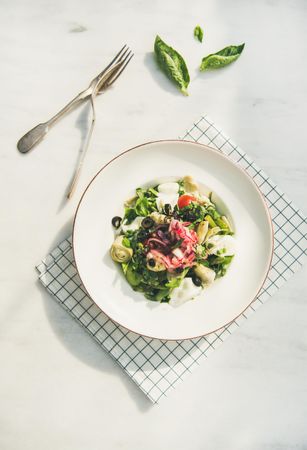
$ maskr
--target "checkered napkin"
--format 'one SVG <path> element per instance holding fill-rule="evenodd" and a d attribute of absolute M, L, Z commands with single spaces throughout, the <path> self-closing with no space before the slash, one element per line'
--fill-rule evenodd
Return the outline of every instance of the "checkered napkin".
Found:
<path fill-rule="evenodd" d="M 126 330 L 109 319 L 94 303 L 87 295 L 82 285 L 74 264 L 72 249 L 71 238 L 65 240 L 37 266 L 40 281 L 53 296 L 92 336 L 102 348 L 110 354 L 148 397 L 152 402 L 157 403 L 165 396 L 192 371 L 261 305 L 281 287 L 301 266 L 305 257 L 307 220 L 303 215 L 264 172 L 206 116 L 202 116 L 182 138 L 210 145 L 227 155 L 245 169 L 257 184 L 266 198 L 274 224 L 275 238 L 275 248 L 272 266 L 266 281 L 258 297 L 245 312 L 229 325 L 205 337 L 175 342 L 146 338 Z"/>

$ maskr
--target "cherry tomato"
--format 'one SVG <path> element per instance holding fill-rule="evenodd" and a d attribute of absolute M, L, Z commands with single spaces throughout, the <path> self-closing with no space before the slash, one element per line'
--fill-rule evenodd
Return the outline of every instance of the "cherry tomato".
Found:
<path fill-rule="evenodd" d="M 180 209 L 186 207 L 184 206 L 188 206 L 191 202 L 196 201 L 196 198 L 190 195 L 186 194 L 185 194 L 181 196 L 180 196 L 177 202 L 177 204 Z"/>

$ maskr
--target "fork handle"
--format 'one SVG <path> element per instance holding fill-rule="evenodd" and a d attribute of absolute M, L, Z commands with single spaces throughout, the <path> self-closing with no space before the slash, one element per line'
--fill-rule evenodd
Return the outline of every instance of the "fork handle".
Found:
<path fill-rule="evenodd" d="M 18 141 L 17 146 L 18 150 L 22 153 L 26 153 L 30 150 L 42 140 L 49 130 L 54 123 L 58 120 L 70 110 L 82 101 L 89 96 L 89 90 L 87 89 L 80 93 L 75 97 L 67 104 L 56 114 L 48 121 L 37 125 L 29 131 Z"/>
<path fill-rule="evenodd" d="M 33 147 L 41 141 L 48 131 L 49 130 L 48 123 L 41 123 L 33 128 L 29 131 L 18 141 L 17 146 L 18 150 L 22 153 L 26 153 Z"/>

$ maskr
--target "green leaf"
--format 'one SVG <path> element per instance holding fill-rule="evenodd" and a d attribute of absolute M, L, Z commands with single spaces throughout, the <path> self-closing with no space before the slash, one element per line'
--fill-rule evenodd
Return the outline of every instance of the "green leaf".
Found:
<path fill-rule="evenodd" d="M 229 227 L 227 223 L 225 222 L 224 222 L 222 218 L 219 217 L 215 219 L 215 221 L 217 225 L 218 226 L 223 230 L 229 230 Z"/>
<path fill-rule="evenodd" d="M 200 67 L 200 71 L 212 70 L 213 69 L 218 69 L 230 64 L 238 59 L 244 49 L 245 43 L 237 46 L 229 46 L 213 54 L 211 54 L 203 58 Z"/>
<path fill-rule="evenodd" d="M 206 209 L 208 210 L 208 214 L 216 221 L 217 219 L 221 217 L 221 216 L 214 206 L 210 206 Z"/>
<path fill-rule="evenodd" d="M 206 215 L 205 217 L 205 221 L 206 220 L 208 221 L 211 228 L 213 228 L 217 226 L 215 222 L 210 215 Z"/>
<path fill-rule="evenodd" d="M 144 197 L 144 193 L 146 192 L 146 190 L 141 188 L 137 188 L 136 191 L 137 196 L 141 199 L 145 198 Z"/>
<path fill-rule="evenodd" d="M 158 191 L 153 188 L 149 188 L 148 191 L 150 193 L 155 197 L 159 196 L 158 195 Z"/>
<path fill-rule="evenodd" d="M 164 285 L 168 288 L 173 289 L 179 287 L 181 283 L 185 277 L 187 273 L 189 270 L 189 268 L 187 268 L 183 270 L 183 271 L 180 275 L 176 277 L 173 277 Z"/>
<path fill-rule="evenodd" d="M 210 264 L 207 260 L 201 259 L 200 258 L 197 262 L 200 264 L 201 264 L 206 267 L 209 267 L 210 265 Z"/>
<path fill-rule="evenodd" d="M 165 284 L 166 287 L 172 289 L 179 287 L 182 281 L 182 278 L 180 277 L 175 277 L 173 278 Z"/>
<path fill-rule="evenodd" d="M 136 188 L 136 195 L 137 199 L 136 200 L 133 208 L 127 208 L 125 211 L 125 218 L 128 224 L 137 216 L 146 216 L 152 212 L 157 211 L 156 198 L 157 194 L 158 194 L 155 190 L 151 188 L 147 189 L 141 188 Z"/>
<path fill-rule="evenodd" d="M 169 297 L 170 291 L 169 289 L 162 289 L 164 290 L 160 290 L 155 296 L 155 300 L 160 302 L 164 300 L 167 300 L 168 295 Z"/>
<path fill-rule="evenodd" d="M 122 243 L 125 247 L 130 248 L 131 246 L 130 240 L 125 236 L 124 235 L 122 242 Z"/>
<path fill-rule="evenodd" d="M 125 223 L 129 224 L 137 217 L 137 213 L 135 209 L 136 208 L 125 208 L 125 213 L 124 218 L 127 222 Z"/>
<path fill-rule="evenodd" d="M 132 287 L 136 287 L 137 286 L 141 283 L 142 279 L 141 275 L 132 269 L 132 268 L 130 264 L 127 268 L 125 275 L 127 280 Z"/>
<path fill-rule="evenodd" d="M 148 201 L 146 197 L 142 197 L 144 198 L 140 198 L 136 201 L 135 210 L 138 216 L 147 216 L 149 213 L 149 208 Z"/>
<path fill-rule="evenodd" d="M 210 259 L 210 264 L 212 265 L 216 265 L 220 264 L 224 266 L 230 264 L 233 258 L 233 255 L 229 256 L 224 256 L 220 255 L 218 256 L 214 256 L 212 255 Z"/>
<path fill-rule="evenodd" d="M 203 36 L 204 34 L 202 28 L 198 25 L 197 25 L 194 30 L 194 37 L 200 42 L 204 41 L 203 40 Z"/>
<path fill-rule="evenodd" d="M 179 196 L 183 195 L 185 192 L 184 188 L 184 184 L 183 180 L 178 180 L 177 182 L 179 185 Z"/>
<path fill-rule="evenodd" d="M 123 272 L 126 276 L 127 269 L 128 267 L 128 263 L 123 263 L 121 264 Z"/>
<path fill-rule="evenodd" d="M 164 42 L 162 40 L 159 36 L 156 36 L 154 47 L 154 50 L 160 67 L 170 80 L 171 80 L 179 87 L 181 91 L 184 95 L 188 95 L 187 88 L 189 84 L 190 80 L 188 69 L 184 60 L 180 54 L 175 50 Z"/>

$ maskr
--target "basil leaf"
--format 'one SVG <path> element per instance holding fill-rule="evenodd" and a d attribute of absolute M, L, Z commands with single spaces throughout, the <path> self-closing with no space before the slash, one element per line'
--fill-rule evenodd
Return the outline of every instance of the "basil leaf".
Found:
<path fill-rule="evenodd" d="M 175 50 L 162 41 L 162 39 L 158 36 L 156 36 L 154 47 L 154 50 L 160 67 L 170 80 L 171 80 L 179 87 L 181 91 L 184 95 L 188 95 L 187 88 L 190 82 L 190 78 L 188 70 L 185 62 L 181 55 Z"/>
<path fill-rule="evenodd" d="M 238 59 L 244 49 L 245 43 L 237 46 L 229 46 L 213 54 L 211 54 L 203 58 L 200 67 L 200 71 L 204 71 L 209 70 L 222 68 Z"/>
<path fill-rule="evenodd" d="M 200 42 L 204 41 L 203 40 L 203 36 L 204 34 L 202 28 L 198 25 L 197 25 L 194 30 L 194 37 Z"/>

